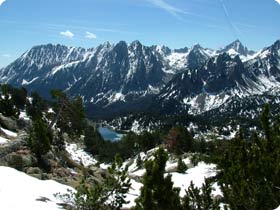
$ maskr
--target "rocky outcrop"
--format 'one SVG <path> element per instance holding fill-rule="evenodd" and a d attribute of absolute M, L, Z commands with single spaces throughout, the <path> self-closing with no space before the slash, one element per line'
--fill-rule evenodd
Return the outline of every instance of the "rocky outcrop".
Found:
<path fill-rule="evenodd" d="M 16 131 L 18 129 L 17 120 L 15 120 L 11 118 L 10 118 L 3 116 L 0 112 L 0 125 L 5 128 L 9 130 Z"/>

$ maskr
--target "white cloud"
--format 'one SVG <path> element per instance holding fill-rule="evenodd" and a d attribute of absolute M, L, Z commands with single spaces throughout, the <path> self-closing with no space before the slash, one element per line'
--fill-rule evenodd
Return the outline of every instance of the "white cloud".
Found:
<path fill-rule="evenodd" d="M 188 13 L 184 11 L 169 4 L 163 0 L 146 0 L 148 1 L 156 6 L 177 17 L 178 17 L 178 14 L 186 14 Z"/>
<path fill-rule="evenodd" d="M 97 38 L 96 34 L 92 33 L 87 31 L 85 37 L 89 39 L 96 39 Z"/>
<path fill-rule="evenodd" d="M 0 0 L 0 6 L 6 1 L 4 0 Z"/>
<path fill-rule="evenodd" d="M 167 12 L 180 20 L 183 20 L 181 16 L 179 15 L 188 15 L 196 17 L 205 18 L 205 16 L 198 14 L 194 13 L 184 10 L 183 10 L 172 5 L 168 3 L 164 0 L 146 0 L 158 8 L 165 10 Z"/>
<path fill-rule="evenodd" d="M 70 31 L 68 30 L 64 32 L 60 32 L 60 35 L 70 38 L 73 38 L 74 36 L 74 34 Z"/>
<path fill-rule="evenodd" d="M 280 0 L 275 0 L 276 2 L 280 4 Z"/>

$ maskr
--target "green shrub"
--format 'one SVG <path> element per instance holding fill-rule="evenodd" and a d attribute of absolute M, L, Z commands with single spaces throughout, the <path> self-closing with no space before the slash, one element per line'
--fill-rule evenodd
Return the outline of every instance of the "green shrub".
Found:
<path fill-rule="evenodd" d="M 188 171 L 188 168 L 186 164 L 184 162 L 181 157 L 179 157 L 177 167 L 177 171 L 180 173 L 185 173 L 186 171 L 187 169 Z"/>

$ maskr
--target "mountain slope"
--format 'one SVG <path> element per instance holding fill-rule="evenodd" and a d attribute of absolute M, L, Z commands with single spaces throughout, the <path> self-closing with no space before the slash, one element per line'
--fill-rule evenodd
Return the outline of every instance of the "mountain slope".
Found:
<path fill-rule="evenodd" d="M 0 82 L 19 86 L 23 85 L 29 90 L 36 90 L 46 97 L 49 97 L 49 90 L 54 88 L 63 90 L 73 97 L 79 95 L 83 98 L 88 111 L 91 115 L 100 117 L 143 111 L 155 111 L 159 113 L 176 113 L 187 112 L 191 114 L 200 114 L 217 108 L 237 98 L 242 98 L 252 95 L 262 95 L 269 91 L 277 95 L 280 80 L 279 47 L 279 41 L 257 53 L 249 50 L 238 40 L 219 50 L 213 50 L 196 45 L 191 48 L 185 48 L 173 50 L 165 46 L 144 46 L 138 40 L 128 44 L 124 41 L 114 44 L 107 42 L 95 48 L 88 49 L 68 47 L 60 45 L 44 45 L 34 47 L 8 66 L 0 70 Z"/>
<path fill-rule="evenodd" d="M 201 68 L 194 71 L 189 69 L 182 73 L 175 76 L 162 90 L 158 95 L 155 103 L 161 104 L 163 112 L 169 113 L 187 110 L 193 114 L 197 114 L 217 108 L 234 98 L 243 98 L 252 95 L 257 95 L 262 96 L 268 92 L 273 93 L 276 97 L 279 92 L 279 79 L 280 67 L 279 40 L 271 46 L 266 48 L 256 55 L 250 60 L 242 62 L 238 54 L 234 57 L 224 52 L 215 57 L 210 58 Z"/>

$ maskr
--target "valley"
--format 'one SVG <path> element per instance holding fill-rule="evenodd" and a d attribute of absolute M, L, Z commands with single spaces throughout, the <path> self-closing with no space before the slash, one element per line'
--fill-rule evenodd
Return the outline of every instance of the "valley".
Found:
<path fill-rule="evenodd" d="M 280 210 L 280 19 L 280 0 L 253 1 L 255 0 L 77 0 L 42 1 L 34 0 L 0 0 L 0 173 L 0 210 Z"/>

